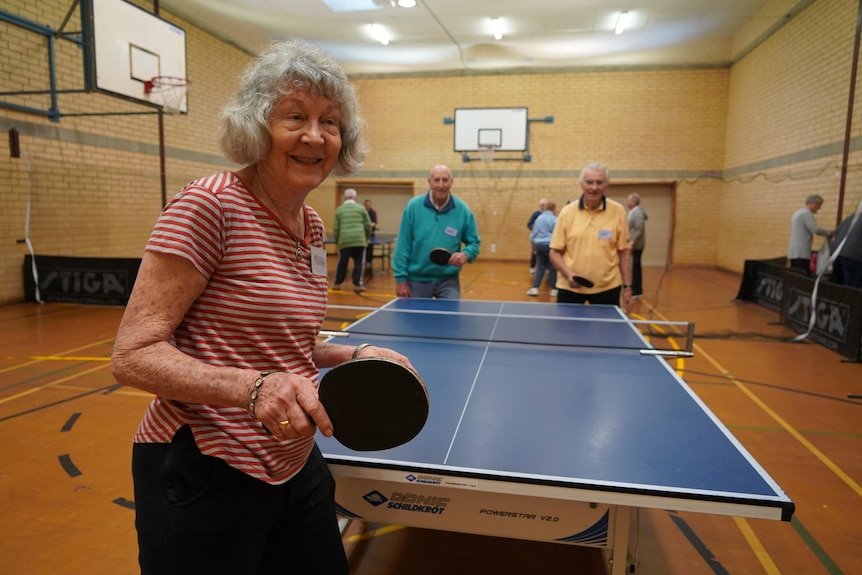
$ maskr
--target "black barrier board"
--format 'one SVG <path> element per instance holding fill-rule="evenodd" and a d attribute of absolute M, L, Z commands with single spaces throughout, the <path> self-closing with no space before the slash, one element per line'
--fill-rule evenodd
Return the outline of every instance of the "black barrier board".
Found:
<path fill-rule="evenodd" d="M 141 262 L 141 258 L 99 258 L 56 256 L 45 256 L 36 254 L 35 259 L 39 285 L 39 294 L 42 301 L 82 304 L 113 305 L 125 305 L 128 301 Z M 27 301 L 36 301 L 35 281 L 32 270 L 32 255 L 26 255 L 23 266 L 25 297 Z"/>
<path fill-rule="evenodd" d="M 817 296 L 813 306 L 816 310 L 815 323 L 808 338 L 850 359 L 860 360 L 860 332 L 862 332 L 862 290 L 821 281 L 818 287 Z M 814 287 L 814 280 L 801 274 L 788 273 L 785 277 L 783 305 L 782 310 L 782 323 L 801 334 L 807 331 L 811 319 L 812 309 L 812 295 Z"/>
<path fill-rule="evenodd" d="M 812 305 L 811 301 L 816 279 L 807 276 L 804 272 L 786 267 L 786 257 L 765 260 L 749 260 L 745 262 L 743 276 L 737 299 L 756 303 L 780 314 L 782 324 L 799 333 L 806 333 L 810 322 Z M 824 276 L 819 283 L 816 305 L 817 311 L 815 324 L 808 338 L 854 361 L 862 361 L 862 290 L 828 282 Z"/>
<path fill-rule="evenodd" d="M 754 302 L 770 310 L 781 313 L 784 288 L 784 276 L 787 269 L 785 265 L 785 258 L 776 258 L 772 260 L 747 260 L 744 267 L 743 280 L 736 299 Z"/>

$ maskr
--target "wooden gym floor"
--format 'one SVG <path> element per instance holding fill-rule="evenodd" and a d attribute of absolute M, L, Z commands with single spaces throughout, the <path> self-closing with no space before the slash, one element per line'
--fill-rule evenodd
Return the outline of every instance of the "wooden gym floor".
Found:
<path fill-rule="evenodd" d="M 790 523 L 652 510 L 640 510 L 637 538 L 637 573 L 643 575 L 862 574 L 862 401 L 847 396 L 862 393 L 862 364 L 852 363 L 814 343 L 788 343 L 794 332 L 778 324 L 778 315 L 754 304 L 734 302 L 741 278 L 735 274 L 704 268 L 645 268 L 645 297 L 635 303 L 634 318 L 695 322 L 695 357 L 670 361 L 703 400 L 796 503 L 796 514 Z M 150 398 L 145 392 L 117 386 L 108 368 L 113 338 L 123 310 L 115 307 L 23 304 L 0 307 L 0 572 L 18 575 L 54 573 L 90 575 L 124 575 L 137 573 L 130 467 L 131 437 Z M 602 555 L 595 549 L 422 530 L 399 525 L 352 524 L 345 537 L 354 575 L 457 573 L 508 575 L 513 574 L 602 573 Z M 525 263 L 490 263 L 479 261 L 461 273 L 464 299 L 550 301 L 546 287 L 537 299 L 524 295 L 532 283 Z M 335 329 L 394 297 L 394 281 L 375 260 L 374 276 L 361 296 L 348 291 L 331 291 L 326 329 Z"/>

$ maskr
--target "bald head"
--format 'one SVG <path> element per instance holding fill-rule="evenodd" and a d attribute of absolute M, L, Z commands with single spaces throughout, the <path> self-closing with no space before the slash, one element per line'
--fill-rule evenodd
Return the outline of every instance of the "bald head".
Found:
<path fill-rule="evenodd" d="M 443 205 L 448 199 L 453 180 L 450 169 L 444 165 L 437 165 L 431 171 L 428 180 L 432 201 L 439 206 Z"/>

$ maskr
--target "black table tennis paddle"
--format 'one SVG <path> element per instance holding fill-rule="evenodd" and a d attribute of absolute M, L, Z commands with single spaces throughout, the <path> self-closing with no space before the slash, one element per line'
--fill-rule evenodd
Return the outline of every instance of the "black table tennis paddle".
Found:
<path fill-rule="evenodd" d="M 594 287 L 594 282 L 584 277 L 575 275 L 572 279 L 583 287 L 590 288 Z"/>
<path fill-rule="evenodd" d="M 444 248 L 438 247 L 430 251 L 429 257 L 430 261 L 438 265 L 447 265 L 452 255 L 450 251 Z"/>
<path fill-rule="evenodd" d="M 420 432 L 426 422 L 429 411 L 429 399 L 424 383 L 416 373 L 400 362 L 386 358 L 361 358 L 342 363 L 329 370 L 321 380 L 318 392 L 320 401 L 324 406 L 333 424 L 333 435 L 344 446 L 356 451 L 374 451 L 394 448 L 411 440 Z"/>

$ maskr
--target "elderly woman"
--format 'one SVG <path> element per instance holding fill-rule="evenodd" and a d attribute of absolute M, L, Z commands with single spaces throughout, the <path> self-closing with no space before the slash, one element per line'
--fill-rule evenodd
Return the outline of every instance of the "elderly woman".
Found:
<path fill-rule="evenodd" d="M 155 394 L 135 434 L 132 458 L 140 564 L 143 574 L 198 573 L 219 574 L 346 574 L 348 569 L 335 514 L 334 481 L 314 441 L 316 430 L 331 436 L 332 424 L 316 395 L 318 368 L 332 366 L 355 357 L 384 356 L 410 364 L 404 356 L 388 349 L 321 342 L 317 338 L 324 318 L 327 293 L 323 220 L 304 200 L 333 171 L 346 175 L 361 167 L 366 151 L 356 94 L 339 67 L 329 56 L 301 40 L 273 44 L 244 74 L 239 89 L 222 113 L 220 143 L 227 158 L 245 167 L 235 172 L 221 172 L 191 182 L 165 207 L 146 246 L 137 280 L 118 332 L 111 366 L 117 381 Z"/>

